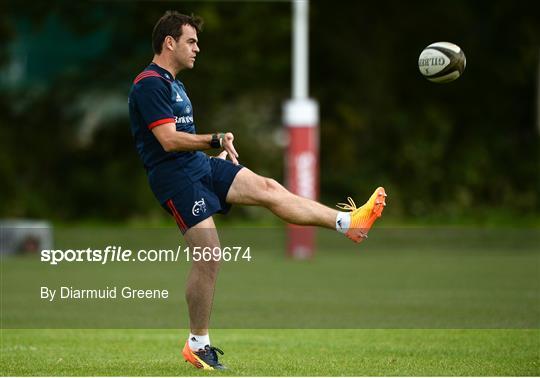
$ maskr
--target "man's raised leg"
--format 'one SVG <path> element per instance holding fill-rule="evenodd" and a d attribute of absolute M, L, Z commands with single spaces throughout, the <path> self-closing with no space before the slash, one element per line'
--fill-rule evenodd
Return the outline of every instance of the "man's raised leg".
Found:
<path fill-rule="evenodd" d="M 323 205 L 317 202 L 294 194 L 289 191 L 274 179 L 264 177 L 256 174 L 247 168 L 243 168 L 237 174 L 230 188 L 226 198 L 227 202 L 234 204 L 251 205 L 262 206 L 267 208 L 280 218 L 290 223 L 301 225 L 310 225 L 323 227 L 333 229 L 335 228 L 335 221 L 338 211 Z"/>
<path fill-rule="evenodd" d="M 381 216 L 383 210 L 386 205 L 385 199 L 386 195 L 384 188 L 380 187 L 375 190 L 367 202 L 362 207 L 357 208 L 355 203 L 349 197 L 349 204 L 341 204 L 340 208 L 348 212 L 339 212 L 312 200 L 294 194 L 290 192 L 275 180 L 258 175 L 246 168 L 242 168 L 237 174 L 227 194 L 227 202 L 234 204 L 253 205 L 266 207 L 279 217 L 289 223 L 300 225 L 308 225 L 324 227 L 338 230 L 354 241 L 358 243 L 367 238 L 367 233 L 377 218 Z"/>

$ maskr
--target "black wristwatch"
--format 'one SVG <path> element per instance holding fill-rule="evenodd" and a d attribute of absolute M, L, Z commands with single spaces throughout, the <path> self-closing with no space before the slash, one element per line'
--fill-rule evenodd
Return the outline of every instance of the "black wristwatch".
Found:
<path fill-rule="evenodd" d="M 220 148 L 222 147 L 224 134 L 222 133 L 218 133 L 220 134 L 214 133 L 216 134 L 212 134 L 212 138 L 210 143 L 210 147 L 213 148 Z"/>

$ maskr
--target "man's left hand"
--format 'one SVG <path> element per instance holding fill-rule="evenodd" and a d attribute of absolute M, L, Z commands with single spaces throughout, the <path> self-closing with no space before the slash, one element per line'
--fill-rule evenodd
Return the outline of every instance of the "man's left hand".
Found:
<path fill-rule="evenodd" d="M 239 156 L 234 147 L 233 143 L 234 139 L 234 135 L 230 132 L 227 132 L 223 137 L 222 144 L 223 150 L 227 153 L 231 160 L 235 165 L 239 164 L 237 159 Z"/>

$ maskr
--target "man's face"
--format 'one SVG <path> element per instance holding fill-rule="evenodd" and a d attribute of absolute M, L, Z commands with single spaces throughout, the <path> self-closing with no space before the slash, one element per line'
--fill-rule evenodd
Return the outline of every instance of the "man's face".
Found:
<path fill-rule="evenodd" d="M 186 68 L 190 69 L 194 67 L 195 58 L 197 54 L 200 50 L 197 44 L 198 43 L 197 34 L 196 30 L 192 26 L 188 25 L 182 25 L 182 34 L 176 44 L 174 52 L 175 57 L 181 69 L 185 69 Z"/>

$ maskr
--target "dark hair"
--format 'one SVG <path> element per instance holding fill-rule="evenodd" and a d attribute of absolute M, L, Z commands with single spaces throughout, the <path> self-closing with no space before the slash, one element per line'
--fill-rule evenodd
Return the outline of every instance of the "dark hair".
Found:
<path fill-rule="evenodd" d="M 160 54 L 162 51 L 162 46 L 164 41 L 167 36 L 172 36 L 177 42 L 182 33 L 182 25 L 191 25 L 198 33 L 202 30 L 203 20 L 199 17 L 192 15 L 190 16 L 182 14 L 176 11 L 166 11 L 164 15 L 158 20 L 154 27 L 152 37 L 154 54 Z"/>

